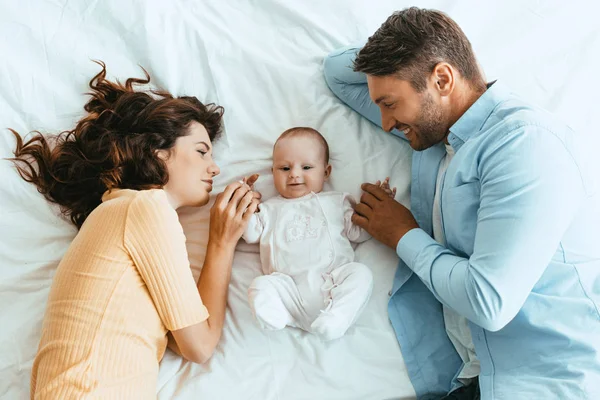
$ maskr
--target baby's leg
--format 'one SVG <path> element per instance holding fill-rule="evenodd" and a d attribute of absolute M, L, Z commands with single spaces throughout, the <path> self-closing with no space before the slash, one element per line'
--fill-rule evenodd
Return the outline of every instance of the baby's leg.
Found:
<path fill-rule="evenodd" d="M 325 284 L 323 286 L 324 295 L 329 297 L 330 301 L 329 305 L 311 325 L 311 330 L 326 340 L 331 340 L 341 337 L 354 322 L 370 298 L 373 284 L 373 279 L 372 274 L 369 268 L 362 264 L 353 262 L 334 269 L 327 277 Z"/>
<path fill-rule="evenodd" d="M 301 306 L 300 297 L 295 283 L 291 277 L 287 275 L 275 272 L 269 275 L 260 276 L 254 279 L 248 290 L 249 302 L 252 311 L 255 317 L 262 329 L 273 330 L 278 330 L 282 329 L 286 326 L 296 326 L 293 314 L 296 314 L 293 309 Z"/>

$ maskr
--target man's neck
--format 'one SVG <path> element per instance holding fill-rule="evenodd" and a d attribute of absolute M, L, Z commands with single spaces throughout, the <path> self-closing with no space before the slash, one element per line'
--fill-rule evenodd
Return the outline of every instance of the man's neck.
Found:
<path fill-rule="evenodd" d="M 450 122 L 449 126 L 452 126 L 485 92 L 486 88 L 477 89 L 467 82 L 463 81 L 460 87 L 453 92 L 451 96 L 455 96 L 450 103 L 452 107 L 450 111 Z"/>

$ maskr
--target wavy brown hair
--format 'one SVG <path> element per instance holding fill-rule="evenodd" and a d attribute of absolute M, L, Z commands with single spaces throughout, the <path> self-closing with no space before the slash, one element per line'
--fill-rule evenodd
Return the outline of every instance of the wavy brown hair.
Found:
<path fill-rule="evenodd" d="M 89 82 L 91 98 L 83 108 L 88 114 L 81 119 L 73 130 L 63 132 L 51 138 L 46 138 L 39 132 L 25 143 L 15 130 L 10 129 L 17 141 L 13 161 L 20 175 L 23 179 L 36 185 L 38 190 L 47 200 L 59 204 L 64 215 L 80 228 L 87 217 L 102 201 L 102 195 L 108 190 L 116 188 L 140 190 L 163 187 L 169 179 L 165 163 L 157 155 L 157 151 L 172 149 L 178 137 L 189 135 L 188 128 L 191 122 L 196 121 L 205 127 L 212 141 L 220 134 L 223 108 L 212 103 L 204 105 L 195 97 L 174 97 L 166 91 L 136 91 L 136 86 L 149 84 L 150 75 L 144 69 L 145 79 L 130 78 L 123 84 L 118 81 L 112 82 L 106 79 L 106 67 L 104 63 L 96 61 L 103 69 Z"/>

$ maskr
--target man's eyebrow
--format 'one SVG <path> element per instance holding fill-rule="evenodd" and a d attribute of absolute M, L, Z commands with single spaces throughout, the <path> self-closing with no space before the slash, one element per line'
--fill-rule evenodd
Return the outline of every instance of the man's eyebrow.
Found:
<path fill-rule="evenodd" d="M 379 97 L 375 100 L 375 104 L 378 104 L 385 99 L 388 98 L 388 95 L 384 95 Z"/>

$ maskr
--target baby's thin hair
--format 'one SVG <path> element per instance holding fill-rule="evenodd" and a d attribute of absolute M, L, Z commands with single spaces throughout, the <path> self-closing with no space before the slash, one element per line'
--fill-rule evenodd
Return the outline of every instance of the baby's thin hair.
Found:
<path fill-rule="evenodd" d="M 281 140 L 286 138 L 300 136 L 311 136 L 317 138 L 321 143 L 324 149 L 325 157 L 325 164 L 329 164 L 330 155 L 328 143 L 321 133 L 315 129 L 310 127 L 295 127 L 288 129 L 281 134 L 275 143 L 275 145 Z"/>

